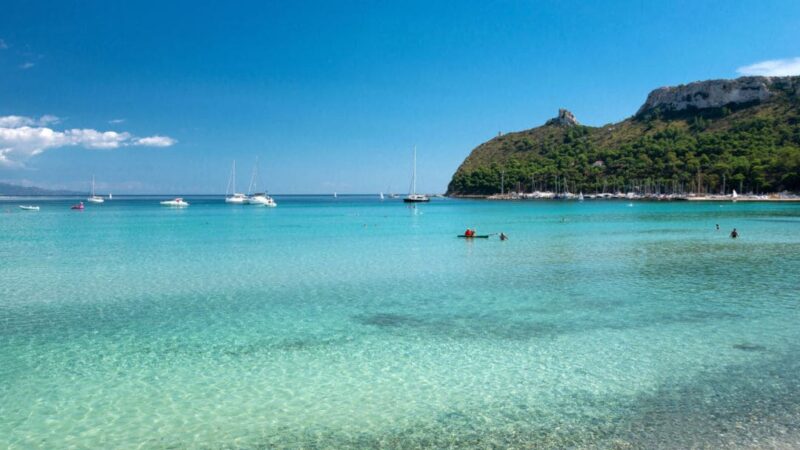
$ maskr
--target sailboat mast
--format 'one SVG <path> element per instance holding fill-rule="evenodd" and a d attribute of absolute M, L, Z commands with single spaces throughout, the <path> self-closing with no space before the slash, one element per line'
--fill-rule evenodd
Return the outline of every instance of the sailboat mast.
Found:
<path fill-rule="evenodd" d="M 95 195 L 95 177 L 93 174 L 92 181 L 92 187 L 91 196 L 94 197 Z"/>
<path fill-rule="evenodd" d="M 412 194 L 416 194 L 416 145 L 414 146 L 413 155 L 413 161 L 412 180 Z"/>

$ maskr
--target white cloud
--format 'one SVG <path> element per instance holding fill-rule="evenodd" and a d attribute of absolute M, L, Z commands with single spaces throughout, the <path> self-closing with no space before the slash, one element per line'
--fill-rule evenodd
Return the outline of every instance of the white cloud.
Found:
<path fill-rule="evenodd" d="M 109 124 L 120 124 L 125 122 L 125 119 L 113 119 L 108 121 Z"/>
<path fill-rule="evenodd" d="M 19 68 L 25 70 L 25 69 L 29 69 L 35 66 L 35 63 L 29 61 L 20 65 Z"/>
<path fill-rule="evenodd" d="M 800 57 L 789 58 L 763 61 L 754 64 L 738 68 L 737 72 L 742 75 L 755 76 L 785 76 L 800 75 Z"/>
<path fill-rule="evenodd" d="M 146 146 L 159 147 L 167 147 L 173 145 L 178 142 L 174 139 L 166 136 L 159 136 L 157 135 L 155 136 L 140 138 L 134 140 L 134 145 Z"/>
<path fill-rule="evenodd" d="M 79 146 L 89 149 L 114 149 L 125 146 L 168 147 L 178 142 L 174 139 L 164 136 L 136 137 L 127 132 L 105 131 L 100 131 L 92 129 L 69 129 L 61 131 L 56 131 L 46 125 L 58 123 L 58 117 L 46 115 L 37 119 L 23 116 L 8 116 L 0 117 L 0 166 L 20 167 L 28 159 L 50 149 L 68 146 Z"/>
<path fill-rule="evenodd" d="M 37 119 L 24 116 L 11 115 L 7 116 L 0 116 L 0 128 L 16 128 L 24 126 L 44 126 L 61 122 L 58 117 L 51 115 L 44 115 Z"/>

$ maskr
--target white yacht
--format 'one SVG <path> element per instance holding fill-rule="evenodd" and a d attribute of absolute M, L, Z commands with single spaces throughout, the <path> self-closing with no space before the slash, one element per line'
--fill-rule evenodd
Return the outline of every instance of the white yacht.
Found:
<path fill-rule="evenodd" d="M 251 195 L 248 199 L 248 203 L 251 204 L 261 205 L 269 207 L 275 207 L 278 205 L 273 198 L 265 193 L 258 193 Z"/>
<path fill-rule="evenodd" d="M 104 203 L 104 199 L 100 196 L 95 195 L 95 179 L 93 175 L 92 180 L 92 186 L 91 193 L 90 197 L 87 198 L 87 201 L 91 203 Z"/>
<path fill-rule="evenodd" d="M 188 207 L 189 203 L 184 200 L 185 199 L 179 197 L 174 199 L 170 200 L 161 201 L 160 204 L 164 206 L 177 207 Z"/>
<path fill-rule="evenodd" d="M 23 210 L 32 211 L 39 211 L 40 209 L 40 207 L 39 206 L 31 205 L 19 205 L 19 208 Z"/>
<path fill-rule="evenodd" d="M 277 205 L 274 199 L 265 192 L 251 193 L 247 198 L 247 203 L 249 204 L 260 205 L 268 207 L 276 207 Z M 256 159 L 256 163 L 254 167 L 249 188 L 248 189 L 248 193 L 252 192 L 257 189 L 258 171 L 258 159 Z"/>
<path fill-rule="evenodd" d="M 226 195 L 225 202 L 235 204 L 243 204 L 247 203 L 247 196 L 241 193 L 236 193 L 236 165 L 234 160 L 232 165 L 232 169 L 227 188 L 226 189 Z"/>
<path fill-rule="evenodd" d="M 408 196 L 403 199 L 404 202 L 409 203 L 413 203 L 428 202 L 430 201 L 429 197 L 423 194 L 416 194 L 416 147 L 415 145 L 413 155 L 413 167 L 412 172 L 411 191 Z"/>

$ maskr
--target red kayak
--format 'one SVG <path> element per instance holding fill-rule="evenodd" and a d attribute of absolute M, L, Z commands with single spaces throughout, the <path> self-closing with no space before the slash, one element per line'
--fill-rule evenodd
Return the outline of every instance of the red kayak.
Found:
<path fill-rule="evenodd" d="M 71 209 L 74 210 L 84 210 L 84 206 L 83 202 L 78 202 L 80 203 L 72 206 L 71 205 Z"/>

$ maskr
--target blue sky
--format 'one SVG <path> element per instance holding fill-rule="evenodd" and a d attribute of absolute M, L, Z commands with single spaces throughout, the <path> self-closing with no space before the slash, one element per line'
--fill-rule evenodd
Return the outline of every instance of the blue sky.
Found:
<path fill-rule="evenodd" d="M 712 78 L 732 78 L 744 73 L 799 73 L 800 41 L 800 1 L 688 1 L 660 2 L 644 1 L 590 2 L 583 1 L 495 2 L 485 0 L 453 2 L 201 2 L 15 2 L 4 5 L 0 21 L 0 157 L 0 180 L 49 187 L 87 189 L 94 173 L 100 190 L 121 193 L 223 193 L 232 159 L 237 159 L 241 191 L 257 156 L 261 162 L 262 183 L 273 193 L 362 193 L 408 189 L 412 147 L 417 144 L 419 190 L 441 193 L 458 165 L 474 147 L 498 133 L 539 126 L 562 106 L 571 110 L 583 124 L 600 125 L 630 117 L 653 88 Z M 745 67 L 770 60 L 765 66 Z"/>

